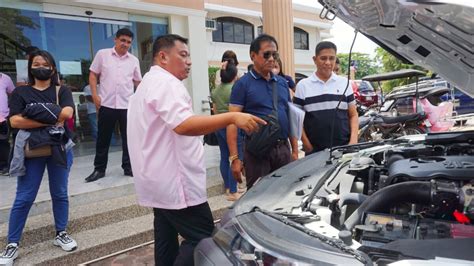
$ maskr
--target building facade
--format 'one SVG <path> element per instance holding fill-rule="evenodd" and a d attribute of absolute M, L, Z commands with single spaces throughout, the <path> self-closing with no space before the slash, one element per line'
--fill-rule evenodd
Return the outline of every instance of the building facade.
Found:
<path fill-rule="evenodd" d="M 0 71 L 8 75 L 15 81 L 19 72 L 26 71 L 25 51 L 27 47 L 34 46 L 49 51 L 54 57 L 65 82 L 72 89 L 77 105 L 83 89 L 88 83 L 89 67 L 96 52 L 100 49 L 113 47 L 114 34 L 119 28 L 128 27 L 135 33 L 131 51 L 140 61 L 142 74 L 147 73 L 152 61 L 152 43 L 155 38 L 166 33 L 175 33 L 188 38 L 193 65 L 190 76 L 185 82 L 193 101 L 194 111 L 199 114 L 208 113 L 208 99 L 209 93 L 208 66 L 219 66 L 223 51 L 230 49 L 236 51 L 243 71 L 250 62 L 249 51 L 249 44 L 262 30 L 262 22 L 261 1 L 257 0 L 137 0 L 133 1 L 111 0 L 38 0 L 24 1 L 0 0 Z M 332 23 L 319 20 L 319 9 L 294 5 L 294 52 L 296 76 L 310 74 L 314 68 L 312 58 L 316 44 L 322 39 L 330 37 L 329 33 Z M 81 122 L 78 115 L 76 125 L 81 129 Z"/>

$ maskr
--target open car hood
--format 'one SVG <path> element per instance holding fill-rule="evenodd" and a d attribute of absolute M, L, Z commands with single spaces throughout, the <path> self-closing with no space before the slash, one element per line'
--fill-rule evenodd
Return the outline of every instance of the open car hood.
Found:
<path fill-rule="evenodd" d="M 365 35 L 386 50 L 405 62 L 410 62 L 423 67 L 439 74 L 464 92 L 474 98 L 474 2 L 457 0 L 329 0 L 319 0 L 322 6 L 328 9 L 338 17 Z"/>

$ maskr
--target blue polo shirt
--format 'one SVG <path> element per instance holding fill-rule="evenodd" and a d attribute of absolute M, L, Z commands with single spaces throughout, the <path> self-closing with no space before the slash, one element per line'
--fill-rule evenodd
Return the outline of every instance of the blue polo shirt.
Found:
<path fill-rule="evenodd" d="M 278 93 L 278 117 L 281 128 L 280 137 L 283 139 L 287 139 L 289 135 L 288 102 L 291 100 L 287 81 L 283 77 L 271 74 L 271 78 L 268 81 L 260 75 L 252 70 L 251 70 L 239 79 L 232 88 L 232 91 L 230 99 L 230 105 L 241 107 L 243 112 L 252 114 L 260 117 L 264 117 L 272 113 L 273 107 L 273 91 L 272 84 L 276 82 L 276 86 Z"/>

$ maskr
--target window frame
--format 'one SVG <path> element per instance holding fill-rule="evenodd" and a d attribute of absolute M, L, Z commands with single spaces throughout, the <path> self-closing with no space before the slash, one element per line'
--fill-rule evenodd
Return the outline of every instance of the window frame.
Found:
<path fill-rule="evenodd" d="M 242 44 L 250 45 L 254 38 L 255 38 L 254 25 L 242 19 L 235 17 L 220 17 L 216 19 L 216 29 L 212 35 L 212 41 L 215 42 L 229 43 Z M 228 26 L 228 22 L 232 24 L 232 40 L 225 38 L 224 29 L 224 24 L 225 22 Z M 239 41 L 236 41 L 235 31 L 236 25 L 240 27 L 242 36 L 238 37 Z M 251 33 L 251 40 L 248 39 L 249 36 L 246 36 L 246 33 L 249 33 L 249 29 Z M 217 39 L 216 37 L 221 37 Z"/>
<path fill-rule="evenodd" d="M 294 49 L 301 50 L 309 50 L 309 36 L 308 32 L 300 28 L 296 27 L 294 27 Z M 306 46 L 300 45 L 302 46 L 297 46 L 297 38 L 299 38 L 301 44 L 303 43 L 301 40 L 302 36 L 306 38 Z"/>

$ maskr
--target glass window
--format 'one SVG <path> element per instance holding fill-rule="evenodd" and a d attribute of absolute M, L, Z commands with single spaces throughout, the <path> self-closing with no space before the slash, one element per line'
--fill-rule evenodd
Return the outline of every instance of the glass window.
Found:
<path fill-rule="evenodd" d="M 213 36 L 213 41 L 217 42 L 221 42 L 223 41 L 222 32 L 222 22 L 216 22 L 216 30 L 215 30 L 212 32 Z"/>
<path fill-rule="evenodd" d="M 305 50 L 309 50 L 308 35 L 308 33 L 300 28 L 294 27 L 294 48 L 297 49 Z"/>
<path fill-rule="evenodd" d="M 73 94 L 77 109 L 76 114 L 75 127 L 81 142 L 91 140 L 91 129 L 86 110 L 79 100 L 84 87 L 88 82 L 89 68 L 96 51 L 105 48 L 110 48 L 114 46 L 115 32 L 120 28 L 126 27 L 131 28 L 135 35 L 130 52 L 138 57 L 143 75 L 149 68 L 152 61 L 152 45 L 155 38 L 168 32 L 168 20 L 164 18 L 149 17 L 129 14 L 130 21 L 123 21 L 48 13 L 39 11 L 41 7 L 30 10 L 17 9 L 3 6 L 0 0 L 0 72 L 7 74 L 15 81 L 18 75 L 24 72 L 26 77 L 26 47 L 33 46 L 49 51 L 55 59 L 58 69 L 63 76 L 63 82 L 73 90 Z M 79 148 L 79 155 L 95 153 L 94 149 L 85 149 Z M 244 29 L 240 29 L 243 37 Z"/>
<path fill-rule="evenodd" d="M 231 22 L 223 22 L 223 41 L 226 42 L 234 42 L 234 30 L 233 23 Z"/>
<path fill-rule="evenodd" d="M 54 57 L 59 70 L 62 76 L 63 84 L 69 86 L 73 92 L 77 91 L 81 91 L 87 82 L 88 66 L 90 65 L 91 55 L 89 36 L 89 27 L 87 19 L 79 20 L 73 20 L 68 16 L 61 16 L 44 13 L 40 13 L 45 25 L 44 35 L 46 38 L 44 49 L 50 52 Z"/>
<path fill-rule="evenodd" d="M 413 97 L 409 96 L 411 97 L 406 97 L 397 99 L 396 102 L 395 107 L 399 115 L 406 115 L 414 113 L 413 102 Z"/>
<path fill-rule="evenodd" d="M 251 26 L 244 26 L 244 43 L 251 43 L 253 39 L 253 27 Z"/>
<path fill-rule="evenodd" d="M 239 43 L 244 43 L 244 25 L 240 24 L 234 24 L 234 42 Z"/>
<path fill-rule="evenodd" d="M 235 43 L 250 44 L 254 38 L 254 32 L 253 25 L 243 20 L 237 18 L 231 17 L 222 17 L 217 19 L 217 26 L 215 31 L 213 31 L 213 42 L 222 42 Z"/>

